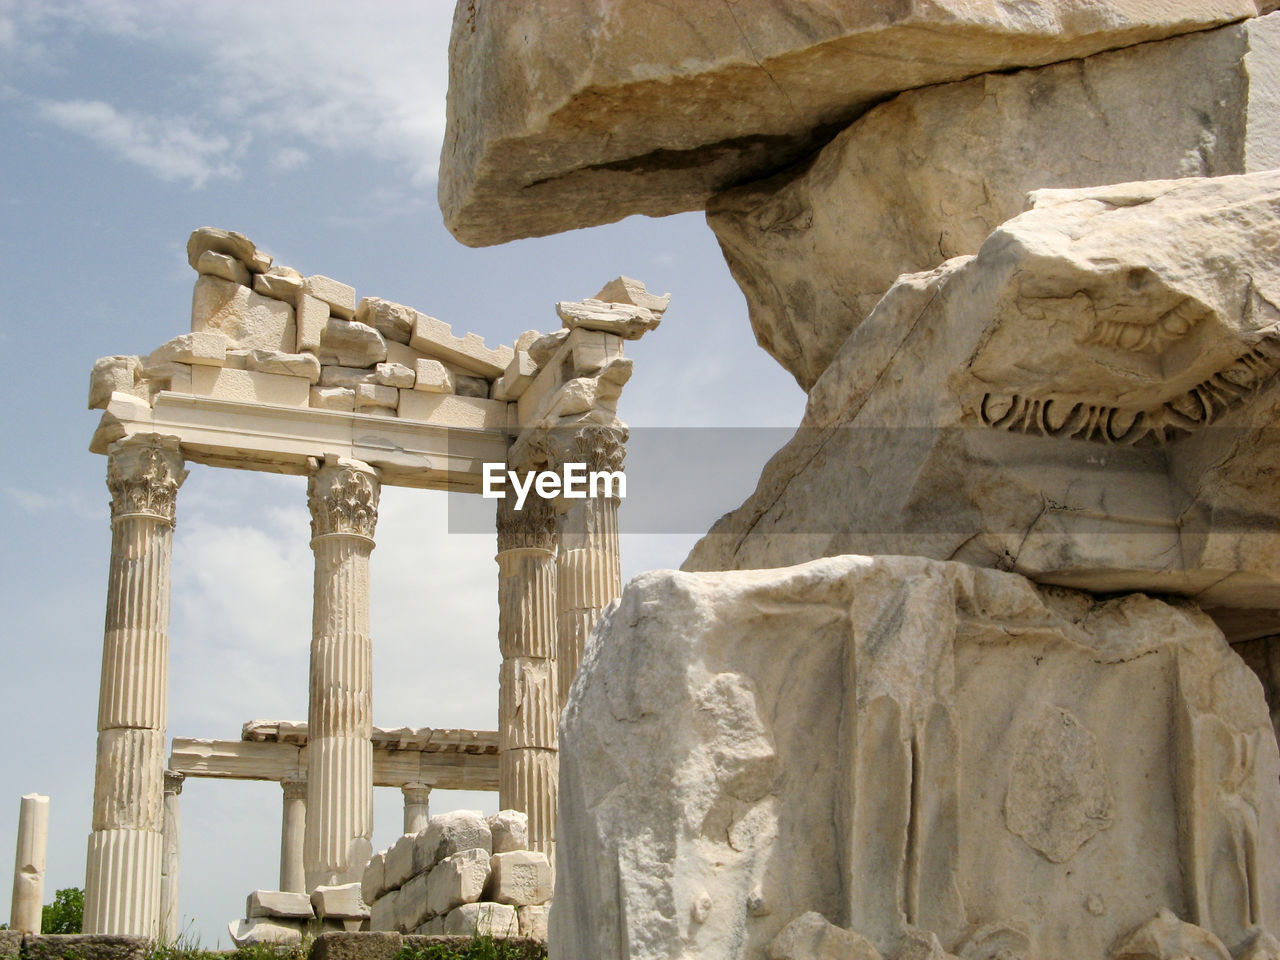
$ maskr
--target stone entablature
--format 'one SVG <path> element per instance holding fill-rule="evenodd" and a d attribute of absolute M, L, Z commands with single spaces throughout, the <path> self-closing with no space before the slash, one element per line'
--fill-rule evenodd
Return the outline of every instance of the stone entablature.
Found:
<path fill-rule="evenodd" d="M 498 785 L 498 732 L 423 728 L 373 729 L 371 740 L 373 751 L 373 786 L 400 787 L 422 782 L 438 789 L 475 790 L 496 790 Z M 307 724 L 281 721 L 250 721 L 239 741 L 173 737 L 168 769 L 193 777 L 279 781 L 305 780 L 307 769 Z"/>
<path fill-rule="evenodd" d="M 305 277 L 288 267 L 276 266 L 243 235 L 206 227 L 193 232 L 188 245 L 189 262 L 197 272 L 190 331 L 173 338 L 146 355 L 117 355 L 98 359 L 91 376 L 88 407 L 104 411 L 90 450 L 104 454 L 109 444 L 125 437 L 154 434 L 178 438 L 185 458 L 192 463 L 310 476 L 311 462 L 331 454 L 365 462 L 380 470 L 383 484 L 436 489 L 478 491 L 483 462 L 502 462 L 513 437 L 541 435 L 551 428 L 585 422 L 615 424 L 618 395 L 631 373 L 631 361 L 622 356 L 622 343 L 657 327 L 670 297 L 650 294 L 640 282 L 619 276 L 592 298 L 555 304 L 562 328 L 545 336 L 530 329 L 512 346 L 490 347 L 477 335 L 454 336 L 449 325 L 412 308 L 369 296 L 357 302 L 352 287 L 321 276 Z"/>

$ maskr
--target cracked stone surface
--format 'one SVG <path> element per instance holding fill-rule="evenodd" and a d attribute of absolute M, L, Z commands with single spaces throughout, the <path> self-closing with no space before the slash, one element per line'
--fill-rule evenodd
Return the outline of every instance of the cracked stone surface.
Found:
<path fill-rule="evenodd" d="M 1209 618 L 1192 604 L 1132 595 L 1107 600 L 1033 583 L 1018 575 L 914 557 L 841 556 L 779 569 L 694 574 L 656 570 L 634 578 L 591 636 L 561 724 L 560 816 L 549 954 L 577 958 L 739 960 L 890 960 L 1066 957 L 1101 960 L 1165 908 L 1182 913 L 1195 902 L 1197 926 L 1179 933 L 1227 946 L 1216 958 L 1245 957 L 1250 943 L 1280 922 L 1280 834 L 1255 827 L 1280 818 L 1280 761 L 1261 687 Z M 1133 952 L 1130 958 L 1206 957 L 1205 952 Z"/>
<path fill-rule="evenodd" d="M 1015 570 L 1042 582 L 1102 592 L 1137 590 L 1187 595 L 1211 609 L 1234 640 L 1276 632 L 1273 610 L 1280 607 L 1280 544 L 1275 486 L 1280 470 L 1271 426 L 1280 414 L 1280 285 L 1272 266 L 1280 250 L 1280 172 L 1036 192 L 1033 208 L 996 229 L 975 257 L 954 258 L 935 270 L 900 278 L 846 343 L 812 391 L 802 428 L 765 468 L 755 494 L 693 548 L 686 570 L 770 568 L 838 554 L 919 555 Z"/>
<path fill-rule="evenodd" d="M 450 43 L 447 125 L 440 163 L 439 198 L 447 227 L 465 244 L 485 245 L 619 220 L 632 213 L 662 215 L 698 208 L 716 191 L 777 172 L 820 146 L 874 104 L 901 91 L 1004 69 L 1049 63 L 1231 23 L 1275 5 L 1267 0 L 1112 0 L 1084 3 L 1073 0 L 933 0 L 929 3 L 829 2 L 822 0 L 737 0 L 721 3 L 652 3 L 639 0 L 545 0 L 536 4 L 459 2 Z"/>

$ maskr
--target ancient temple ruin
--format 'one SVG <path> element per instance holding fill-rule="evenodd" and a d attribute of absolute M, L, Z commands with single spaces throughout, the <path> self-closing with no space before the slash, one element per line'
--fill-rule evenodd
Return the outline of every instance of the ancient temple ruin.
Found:
<path fill-rule="evenodd" d="M 618 398 L 632 370 L 622 344 L 656 327 L 668 302 L 627 277 L 610 282 L 595 298 L 555 305 L 563 326 L 552 334 L 526 333 L 511 347 L 490 348 L 476 335 L 455 336 L 447 324 L 403 305 L 356 296 L 350 285 L 279 266 L 242 235 L 203 227 L 189 238 L 188 259 L 197 273 L 190 328 L 147 355 L 106 357 L 93 367 L 89 406 L 104 411 L 90 449 L 106 455 L 113 533 L 100 703 L 94 817 L 87 866 L 85 932 L 173 936 L 176 931 L 178 799 L 186 776 L 276 780 L 283 786 L 281 892 L 304 894 L 346 884 L 356 897 L 372 853 L 372 788 L 396 785 L 405 792 L 405 833 L 425 830 L 430 788 L 497 789 L 500 807 L 528 815 L 528 847 L 549 857 L 554 852 L 559 707 L 595 618 L 620 591 L 616 492 L 555 504 L 537 497 L 524 511 L 498 499 L 499 731 L 373 729 L 368 559 L 375 544 L 380 490 L 385 484 L 479 493 L 486 462 L 524 474 L 573 462 L 601 472 L 622 471 L 627 430 L 616 414 Z M 249 723 L 239 741 L 175 739 L 166 759 L 169 564 L 178 493 L 190 463 L 306 476 L 315 567 L 308 717 L 306 723 Z"/>
<path fill-rule="evenodd" d="M 197 278 L 190 329 L 148 355 L 107 357 L 94 368 L 89 406 L 103 411 L 92 449 L 107 456 L 113 530 L 85 929 L 152 936 L 172 929 L 183 778 L 263 778 L 282 784 L 281 889 L 257 897 L 266 918 L 319 902 L 345 925 L 427 935 L 481 922 L 547 933 L 552 960 L 1046 960 L 1280 960 L 1280 457 L 1273 433 L 1280 405 L 1280 17 L 1275 0 L 937 0 L 931 3 L 581 0 L 457 5 L 439 204 L 461 242 L 486 245 L 644 215 L 702 209 L 745 296 L 755 337 L 809 395 L 803 423 L 763 469 L 755 494 L 713 526 L 683 565 L 619 584 L 617 497 L 498 503 L 499 730 L 371 727 L 367 570 L 384 483 L 478 493 L 489 463 L 528 473 L 572 462 L 621 471 L 627 434 L 616 407 L 631 370 L 622 345 L 657 326 L 668 301 L 621 277 L 588 299 L 555 305 L 563 328 L 496 348 L 424 314 L 275 264 L 242 235 L 201 228 L 187 247 Z M 168 573 L 176 500 L 189 463 L 307 475 L 316 576 L 307 722 L 254 721 L 229 740 L 165 739 Z M 428 817 L 431 786 L 497 787 L 502 814 Z M 370 850 L 373 785 L 404 790 L 406 836 L 386 851 Z M 526 918 L 475 899 L 506 865 L 540 892 Z M 555 854 L 554 909 L 544 909 Z"/>

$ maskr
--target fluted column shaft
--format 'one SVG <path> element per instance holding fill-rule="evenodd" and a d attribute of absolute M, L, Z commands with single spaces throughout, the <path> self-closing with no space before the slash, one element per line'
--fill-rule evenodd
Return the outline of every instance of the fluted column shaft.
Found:
<path fill-rule="evenodd" d="M 186 476 L 177 439 L 150 435 L 119 440 L 109 448 L 107 483 L 112 495 L 112 540 L 98 718 L 98 741 L 92 829 L 88 847 L 83 930 L 87 933 L 156 936 L 159 931 L 161 865 L 163 842 L 163 780 L 167 693 L 170 565 L 177 490 Z"/>
<path fill-rule="evenodd" d="M 557 560 L 558 608 L 558 708 L 563 709 L 583 654 L 585 642 L 602 610 L 621 594 L 620 547 L 618 529 L 618 500 L 616 496 L 591 496 L 584 500 L 571 500 L 569 509 L 560 519 L 560 548 Z M 560 462 L 584 463 L 588 472 L 622 472 L 625 456 L 625 429 L 594 426 L 580 429 L 558 445 Z"/>
<path fill-rule="evenodd" d="M 401 788 L 404 802 L 403 813 L 403 834 L 416 834 L 427 828 L 429 820 L 429 800 L 431 789 L 430 784 L 419 782 L 405 783 Z"/>
<path fill-rule="evenodd" d="M 531 495 L 520 512 L 515 510 L 512 499 L 498 500 L 499 640 L 502 662 L 499 680 L 499 807 L 520 810 L 528 815 L 530 848 L 553 856 L 558 775 L 557 756 L 556 606 L 555 519 L 551 503 Z"/>
<path fill-rule="evenodd" d="M 279 888 L 283 891 L 306 892 L 306 881 L 304 859 L 307 783 L 306 779 L 287 779 L 281 781 L 283 796 Z"/>
<path fill-rule="evenodd" d="M 21 798 L 17 837 L 9 929 L 34 934 L 41 932 L 48 829 L 49 797 L 29 793 Z"/>
<path fill-rule="evenodd" d="M 179 896 L 181 824 L 180 796 L 185 778 L 183 774 L 165 770 L 164 775 L 164 806 L 163 839 L 160 897 L 160 934 L 163 941 L 171 944 L 176 942 L 179 931 Z"/>
<path fill-rule="evenodd" d="M 372 750 L 371 737 L 372 663 L 369 627 L 369 557 L 373 548 L 380 484 L 376 470 L 359 461 L 331 456 L 315 468 L 308 484 L 315 564 L 308 720 L 308 779 L 304 857 L 307 890 L 319 885 L 359 881 L 371 854 L 372 818 Z"/>

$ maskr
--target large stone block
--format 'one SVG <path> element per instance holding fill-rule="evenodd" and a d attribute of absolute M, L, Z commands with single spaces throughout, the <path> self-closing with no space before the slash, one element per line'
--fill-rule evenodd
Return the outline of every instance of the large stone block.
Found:
<path fill-rule="evenodd" d="M 502 810 L 487 819 L 491 834 L 491 845 L 494 854 L 528 849 L 528 814 L 517 810 Z"/>
<path fill-rule="evenodd" d="M 848 337 L 899 275 L 929 269 L 948 258 L 976 253 L 991 230 L 1023 210 L 1027 192 L 1044 187 L 1079 187 L 1139 180 L 1234 174 L 1280 167 L 1280 13 L 1228 27 L 1011 74 L 989 74 L 961 82 L 909 91 L 869 111 L 804 166 L 717 195 L 708 203 L 708 221 L 745 296 L 757 340 L 808 390 Z"/>
<path fill-rule="evenodd" d="M 655 4 L 633 0 L 550 0 L 538 3 L 458 4 L 451 38 L 447 125 L 440 166 L 439 197 L 447 226 L 463 242 L 479 246 L 618 220 L 632 213 L 662 215 L 699 208 L 714 191 L 773 173 L 807 155 L 869 107 L 900 91 L 1016 67 L 1040 65 L 1228 23 L 1256 13 L 1254 0 L 1114 0 L 1084 4 L 1068 0 L 948 0 L 907 4 L 763 0 L 710 3 Z"/>
<path fill-rule="evenodd" d="M 433 867 L 427 877 L 427 896 L 426 903 L 428 915 L 443 915 L 465 903 L 473 903 L 479 900 L 490 876 L 490 854 L 483 848 L 463 850 L 445 857 Z"/>
<path fill-rule="evenodd" d="M 414 932 L 432 913 L 428 908 L 428 873 L 422 872 L 410 879 L 399 889 L 395 902 L 394 927 L 403 932 Z"/>
<path fill-rule="evenodd" d="M 236 369 L 228 367 L 194 366 L 191 373 L 191 392 L 197 395 L 248 403 L 259 403 L 299 407 L 308 406 L 311 389 L 308 378 Z"/>
<path fill-rule="evenodd" d="M 297 338 L 293 307 L 278 300 L 259 295 L 247 287 L 211 276 L 200 276 L 194 285 L 192 307 L 192 332 L 217 331 L 228 336 L 229 348 L 256 349 L 293 352 Z"/>
<path fill-rule="evenodd" d="M 370 931 L 399 931 L 397 920 L 400 890 L 389 890 L 372 903 L 370 917 Z"/>
<path fill-rule="evenodd" d="M 210 252 L 231 257 L 243 265 L 247 272 L 262 274 L 272 266 L 272 257 L 257 248 L 255 244 L 241 233 L 209 227 L 201 227 L 191 233 L 187 245 L 187 254 L 189 265 L 195 270 L 203 255 Z"/>
<path fill-rule="evenodd" d="M 293 921 L 277 919 L 254 918 L 232 921 L 228 923 L 229 934 L 235 946 L 241 948 L 261 944 L 269 944 L 276 945 L 301 943 L 305 925 L 303 921 Z"/>
<path fill-rule="evenodd" d="M 1207 608 L 1229 608 L 1231 639 L 1276 629 L 1273 610 L 1280 608 L 1280 539 L 1274 479 L 1280 472 L 1272 430 L 1279 411 L 1280 284 L 1274 266 L 1280 246 L 1280 173 L 1037 192 L 1034 208 L 996 229 L 975 258 L 957 258 L 933 272 L 902 277 L 848 341 L 812 391 L 801 430 L 765 467 L 755 495 L 720 521 L 689 556 L 687 569 L 762 568 L 844 553 L 920 555 L 1015 570 L 1042 582 L 1102 592 L 1137 590 L 1188 595 Z"/>
<path fill-rule="evenodd" d="M 409 343 L 414 350 L 457 366 L 483 377 L 495 378 L 501 375 L 514 356 L 512 348 L 501 345 L 495 348 L 488 347 L 483 338 L 473 333 L 468 333 L 461 337 L 454 335 L 450 324 L 421 313 L 416 313 Z"/>
<path fill-rule="evenodd" d="M 547 903 L 552 897 L 553 874 L 547 854 L 535 851 L 518 850 L 493 854 L 490 860 L 490 874 L 486 898 L 495 902 L 519 906 L 535 906 Z"/>
<path fill-rule="evenodd" d="M 272 890 L 255 890 L 248 895 L 246 906 L 246 916 L 250 919 L 265 917 L 292 919 L 310 919 L 315 916 L 311 900 L 307 894 L 299 892 Z"/>
<path fill-rule="evenodd" d="M 403 834 L 386 852 L 384 872 L 385 889 L 395 889 L 401 887 L 408 879 L 421 870 L 415 869 L 414 856 L 414 848 L 417 834 Z"/>
<path fill-rule="evenodd" d="M 334 316 L 327 321 L 320 339 L 319 356 L 324 365 L 335 364 L 358 368 L 369 368 L 385 360 L 387 355 L 387 344 L 382 335 L 374 328 L 358 322 L 345 320 Z"/>
<path fill-rule="evenodd" d="M 391 932 L 326 932 L 315 938 L 308 960 L 393 960 L 402 949 L 403 940 L 400 934 Z"/>
<path fill-rule="evenodd" d="M 383 850 L 374 854 L 366 866 L 361 883 L 361 896 L 364 901 L 371 905 L 388 889 L 385 872 L 387 851 Z"/>
<path fill-rule="evenodd" d="M 399 393 L 398 416 L 403 419 L 417 420 L 456 428 L 481 430 L 502 429 L 508 425 L 508 404 L 501 401 L 459 396 L 445 393 L 429 393 L 414 389 L 401 389 Z"/>
<path fill-rule="evenodd" d="M 1067 957 L 1102 960 L 1164 908 L 1194 918 L 1202 939 L 1220 941 L 1233 957 L 1280 922 L 1280 761 L 1259 682 L 1195 605 L 1130 595 L 1103 601 L 1061 588 L 1041 588 L 1014 574 L 919 558 L 834 557 L 784 569 L 705 574 L 656 571 L 635 578 L 593 631 L 562 719 L 556 892 L 550 919 L 551 957 L 760 959 L 791 922 L 813 911 L 860 936 L 819 935 L 849 949 L 819 956 L 859 957 L 863 938 L 884 957 Z M 802 923 L 772 956 L 808 942 Z"/>
<path fill-rule="evenodd" d="M 444 916 L 442 934 L 454 936 L 508 938 L 518 936 L 519 931 L 516 907 L 493 903 L 466 903 L 457 907 Z"/>
<path fill-rule="evenodd" d="M 91 374 L 88 404 L 88 409 L 106 409 L 113 392 L 123 392 L 146 400 L 146 389 L 139 387 L 138 381 L 142 371 L 142 358 L 136 356 L 116 355 L 99 358 L 94 364 Z"/>
<path fill-rule="evenodd" d="M 154 942 L 146 937 L 121 935 L 56 934 L 29 936 L 22 940 L 22 960 L 66 960 L 71 957 L 77 960 L 144 960 L 151 955 Z"/>
<path fill-rule="evenodd" d="M 361 920 L 370 917 L 370 909 L 361 896 L 361 884 L 356 882 L 342 884 L 317 886 L 310 894 L 310 901 L 317 917 L 340 920 Z"/>
<path fill-rule="evenodd" d="M 548 934 L 548 921 L 550 909 L 548 905 L 517 906 L 517 916 L 519 935 L 540 941 L 546 941 Z"/>

